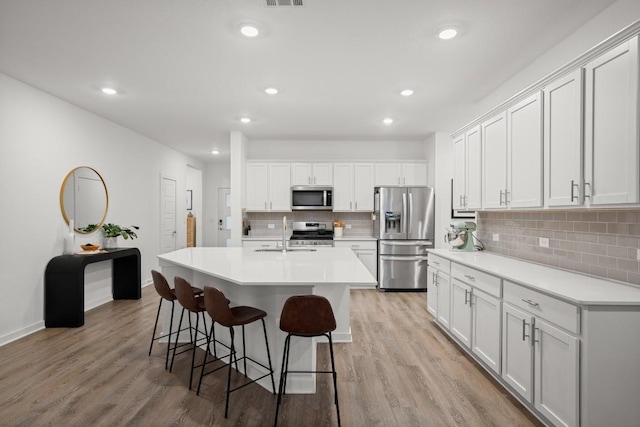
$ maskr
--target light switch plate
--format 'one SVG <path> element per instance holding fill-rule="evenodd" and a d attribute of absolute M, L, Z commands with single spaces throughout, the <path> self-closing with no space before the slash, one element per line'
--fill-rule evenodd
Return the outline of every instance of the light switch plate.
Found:
<path fill-rule="evenodd" d="M 275 228 L 275 224 L 268 224 L 268 229 L 273 229 Z"/>
<path fill-rule="evenodd" d="M 345 228 L 347 229 L 351 229 L 352 225 L 351 227 L 351 224 L 345 224 Z"/>
<path fill-rule="evenodd" d="M 492 236 L 492 240 L 495 241 L 499 241 L 499 235 L 498 233 L 494 233 Z"/>
<path fill-rule="evenodd" d="M 547 238 L 540 237 L 539 240 L 539 246 L 547 248 L 549 247 L 549 239 Z"/>

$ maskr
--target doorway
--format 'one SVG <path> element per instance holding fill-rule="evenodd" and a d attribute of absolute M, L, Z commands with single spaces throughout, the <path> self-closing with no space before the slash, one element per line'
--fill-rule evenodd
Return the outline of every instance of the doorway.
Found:
<path fill-rule="evenodd" d="M 218 188 L 218 242 L 217 246 L 222 247 L 231 247 L 231 193 L 229 188 Z"/>

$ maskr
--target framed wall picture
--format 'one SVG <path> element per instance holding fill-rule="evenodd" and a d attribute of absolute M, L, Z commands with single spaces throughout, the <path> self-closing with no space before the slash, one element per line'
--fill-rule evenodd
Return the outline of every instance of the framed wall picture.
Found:
<path fill-rule="evenodd" d="M 186 193 L 186 208 L 187 210 L 191 210 L 193 209 L 192 204 L 192 190 L 187 190 Z"/>

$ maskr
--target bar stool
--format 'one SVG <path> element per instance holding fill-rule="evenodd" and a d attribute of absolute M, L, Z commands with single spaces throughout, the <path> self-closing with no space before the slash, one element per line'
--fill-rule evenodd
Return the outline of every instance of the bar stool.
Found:
<path fill-rule="evenodd" d="M 170 288 L 166 279 L 159 271 L 151 270 L 154 286 L 160 298 L 157 314 L 152 335 L 149 351 L 149 357 L 151 354 L 154 342 L 163 338 L 168 337 L 167 350 L 165 360 L 165 369 L 168 369 L 168 360 L 171 347 L 171 335 L 180 333 L 180 331 L 173 331 L 173 321 L 175 304 L 174 302 L 177 298 L 174 290 Z M 169 329 L 168 333 L 156 336 L 157 327 L 162 305 L 164 300 L 165 300 L 171 303 L 171 313 Z M 192 286 L 192 291 L 194 295 L 199 295 L 203 293 L 203 290 Z"/>
<path fill-rule="evenodd" d="M 264 319 L 267 314 L 262 310 L 247 306 L 239 306 L 231 308 L 228 300 L 221 291 L 213 287 L 205 286 L 204 291 L 204 301 L 207 313 L 210 315 L 213 321 L 221 325 L 229 328 L 231 342 L 229 355 L 223 357 L 229 356 L 225 410 L 225 418 L 228 418 L 229 399 L 230 393 L 266 377 L 271 376 L 273 392 L 275 395 L 275 384 L 265 323 Z M 268 360 L 269 367 L 246 355 L 245 326 L 258 320 L 261 320 L 263 329 Z M 247 376 L 247 360 L 248 360 L 268 370 L 267 374 L 231 389 L 231 378 L 232 362 L 235 356 L 236 371 L 238 360 L 244 361 L 244 375 Z M 234 340 L 235 333 L 234 326 L 242 326 L 242 341 L 245 354 L 239 360 L 237 357 Z M 205 353 L 205 358 L 203 362 L 198 388 L 197 394 L 199 394 L 203 377 L 224 367 L 224 365 L 205 373 L 205 366 L 207 363 L 207 353 Z M 210 332 L 207 345 L 211 342 L 211 335 L 216 336 Z M 214 362 L 214 359 L 208 363 Z"/>
<path fill-rule="evenodd" d="M 205 310 L 204 301 L 204 297 L 202 294 L 195 296 L 191 286 L 184 278 L 176 276 L 174 279 L 176 296 L 183 309 L 179 323 L 178 330 L 180 330 L 185 310 L 187 310 L 189 323 L 191 352 L 192 354 L 189 387 L 190 391 L 192 386 L 193 372 L 195 367 L 195 351 L 199 341 L 202 340 L 203 342 L 208 340 L 208 336 L 204 314 Z M 173 354 L 170 369 L 171 373 L 173 364 L 178 346 L 179 335 L 177 335 L 173 350 Z M 200 318 L 199 314 L 202 314 L 202 318 L 204 329 L 204 336 L 198 339 L 198 334 L 201 333 L 199 329 L 199 324 Z M 191 313 L 196 313 L 196 324 L 194 330 L 191 323 Z M 210 350 L 207 345 L 207 352 Z M 190 350 L 188 349 L 177 354 Z M 194 332 L 192 336 L 192 329 Z"/>
<path fill-rule="evenodd" d="M 279 408 L 283 394 L 286 394 L 287 373 L 331 373 L 333 377 L 333 382 L 335 395 L 334 400 L 336 407 L 339 427 L 341 425 L 337 387 L 337 375 L 335 366 L 332 337 L 331 332 L 336 329 L 336 323 L 332 308 L 328 300 L 322 296 L 314 295 L 291 296 L 285 301 L 280 318 L 280 329 L 288 334 L 285 340 L 281 373 L 274 426 L 277 426 Z M 288 371 L 290 344 L 291 336 L 306 337 L 326 336 L 329 341 L 329 346 L 332 369 L 331 371 Z"/>

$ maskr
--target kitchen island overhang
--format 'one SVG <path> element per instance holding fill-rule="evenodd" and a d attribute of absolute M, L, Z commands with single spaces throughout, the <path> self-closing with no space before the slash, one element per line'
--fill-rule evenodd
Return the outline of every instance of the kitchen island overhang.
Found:
<path fill-rule="evenodd" d="M 266 323 L 275 374 L 279 376 L 282 359 L 282 352 L 286 334 L 278 329 L 281 310 L 287 298 L 293 295 L 311 294 L 324 296 L 329 300 L 334 311 L 337 327 L 333 334 L 334 342 L 351 342 L 350 313 L 350 286 L 368 286 L 376 284 L 376 280 L 352 251 L 347 248 L 319 248 L 314 251 L 261 252 L 253 248 L 196 248 L 183 249 L 158 256 L 162 273 L 171 284 L 176 276 L 180 276 L 196 287 L 212 286 L 220 289 L 231 302 L 231 306 L 246 305 L 262 309 L 267 312 Z M 290 370 L 316 370 L 316 343 L 323 339 L 292 339 L 290 357 Z M 247 353 L 267 365 L 267 360 L 261 328 L 247 327 Z M 287 393 L 315 393 L 315 374 L 292 374 L 287 382 Z M 258 366 L 248 366 L 247 375 L 253 379 L 266 373 Z M 216 337 L 221 337 L 223 342 L 228 336 L 226 329 L 216 325 Z M 163 325 L 169 325 L 169 310 L 163 313 Z M 271 390 L 270 381 L 264 380 L 258 382 L 266 389 Z M 239 352 L 244 353 L 241 342 L 235 342 Z M 188 333 L 179 338 L 188 342 Z"/>

